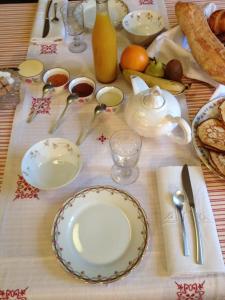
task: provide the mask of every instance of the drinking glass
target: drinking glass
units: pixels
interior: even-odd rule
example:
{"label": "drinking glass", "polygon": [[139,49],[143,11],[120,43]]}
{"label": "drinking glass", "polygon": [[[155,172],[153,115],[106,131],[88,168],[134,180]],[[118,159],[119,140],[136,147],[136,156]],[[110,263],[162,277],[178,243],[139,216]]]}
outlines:
{"label": "drinking glass", "polygon": [[84,29],[83,6],[82,1],[72,1],[74,2],[69,2],[63,6],[62,5],[61,12],[65,28],[68,35],[73,36],[73,42],[69,44],[69,50],[74,53],[78,53],[82,52],[87,48],[87,44],[83,41],[81,41],[81,35],[83,34],[84,30]]}
{"label": "drinking glass", "polygon": [[116,182],[120,184],[130,184],[136,181],[139,174],[139,170],[137,166],[136,166],[139,159],[140,152],[142,144],[141,137],[134,132],[129,130],[121,130],[114,133],[111,137],[109,142],[114,163],[113,168],[112,166],[111,173],[112,179]]}

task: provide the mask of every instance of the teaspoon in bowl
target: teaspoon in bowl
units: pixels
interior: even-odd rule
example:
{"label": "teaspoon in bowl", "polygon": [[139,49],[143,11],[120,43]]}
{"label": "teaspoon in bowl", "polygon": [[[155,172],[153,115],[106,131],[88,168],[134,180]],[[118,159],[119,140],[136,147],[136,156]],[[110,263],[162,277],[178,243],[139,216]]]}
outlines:
{"label": "teaspoon in bowl", "polygon": [[48,83],[47,83],[43,86],[42,91],[42,95],[40,101],[39,99],[40,103],[40,104],[36,106],[37,107],[33,110],[32,110],[27,119],[26,122],[29,123],[34,119],[42,105],[42,101],[44,97],[45,93],[46,94],[53,89],[54,89],[54,86]]}
{"label": "teaspoon in bowl", "polygon": [[106,110],[107,106],[104,104],[100,104],[96,106],[94,110],[94,114],[90,122],[88,127],[87,127],[85,131],[82,130],[80,133],[80,134],[76,142],[76,146],[77,145],[79,146],[84,140],[91,130],[96,119],[96,117]]}
{"label": "teaspoon in bowl", "polygon": [[75,93],[68,95],[67,99],[66,100],[66,104],[64,109],[59,117],[56,121],[51,127],[49,130],[49,133],[53,133],[58,127],[60,123],[60,122],[67,110],[67,109],[72,102],[74,102],[74,101],[79,99],[79,96]]}
{"label": "teaspoon in bowl", "polygon": [[183,242],[183,246],[184,256],[189,256],[190,254],[188,242],[187,233],[185,224],[184,220],[184,216],[183,211],[185,198],[183,193],[179,190],[177,190],[176,193],[173,194],[172,197],[173,202],[179,213],[181,222],[182,230]]}

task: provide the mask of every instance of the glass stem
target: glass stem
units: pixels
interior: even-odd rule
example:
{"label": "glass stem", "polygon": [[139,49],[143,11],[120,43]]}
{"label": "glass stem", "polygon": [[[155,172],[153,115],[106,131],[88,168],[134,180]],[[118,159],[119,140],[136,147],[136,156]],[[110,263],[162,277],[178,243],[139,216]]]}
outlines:
{"label": "glass stem", "polygon": [[75,35],[73,40],[74,46],[77,46],[75,47],[80,46],[80,37],[77,35]]}

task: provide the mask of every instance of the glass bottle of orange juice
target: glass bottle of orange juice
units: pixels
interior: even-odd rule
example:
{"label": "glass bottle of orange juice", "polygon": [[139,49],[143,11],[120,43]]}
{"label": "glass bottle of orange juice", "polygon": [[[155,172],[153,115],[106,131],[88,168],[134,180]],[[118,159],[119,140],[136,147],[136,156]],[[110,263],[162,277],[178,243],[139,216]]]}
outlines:
{"label": "glass bottle of orange juice", "polygon": [[92,45],[94,61],[95,71],[96,76],[97,80],[103,83],[109,83],[115,80],[117,75],[117,49],[116,32],[111,22],[110,17],[108,11],[108,0],[96,0],[96,18],[95,23],[92,34]]}

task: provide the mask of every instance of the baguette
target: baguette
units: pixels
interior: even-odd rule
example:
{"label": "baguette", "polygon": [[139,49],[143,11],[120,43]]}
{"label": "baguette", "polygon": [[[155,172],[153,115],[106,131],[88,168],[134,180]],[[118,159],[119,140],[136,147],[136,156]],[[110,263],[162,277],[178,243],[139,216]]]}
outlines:
{"label": "baguette", "polygon": [[224,45],[220,42],[211,30],[201,8],[197,4],[193,3],[185,2],[176,2],[175,10],[178,22],[182,30],[186,36],[193,56],[202,68],[215,80],[221,83],[225,84],[225,49]]}

